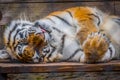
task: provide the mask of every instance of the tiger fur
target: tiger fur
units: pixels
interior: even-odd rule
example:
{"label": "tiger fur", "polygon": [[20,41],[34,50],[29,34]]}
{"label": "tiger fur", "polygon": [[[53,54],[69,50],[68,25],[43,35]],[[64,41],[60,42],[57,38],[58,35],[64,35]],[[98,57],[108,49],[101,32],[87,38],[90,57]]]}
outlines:
{"label": "tiger fur", "polygon": [[[41,53],[43,58],[43,62],[65,61],[74,61],[88,63],[107,62],[113,59],[119,59],[120,55],[119,52],[120,42],[119,44],[120,38],[118,37],[120,33],[119,28],[120,21],[119,17],[106,14],[99,10],[95,8],[87,7],[73,7],[75,8],[70,8],[62,11],[58,11],[54,12],[42,19],[38,20],[37,20],[31,25],[35,32],[34,33],[32,38],[31,36],[31,39],[29,34],[25,39],[25,42],[27,42],[27,48],[25,46],[22,46],[23,48],[25,47],[24,51],[25,51],[25,48],[27,52],[22,52],[21,54],[23,55],[23,53],[27,53],[27,56],[33,54],[35,54],[35,49],[36,49]],[[45,35],[43,39],[43,35],[39,35],[39,36],[35,35],[35,33],[39,33],[39,31],[40,31],[44,30],[46,32],[41,32]],[[27,58],[19,55],[19,57],[23,57],[25,62],[29,61],[29,59],[24,59]],[[5,35],[8,35],[6,38],[5,42],[10,34],[10,31],[9,33],[5,32]],[[19,42],[23,44],[21,41],[21,36]],[[35,39],[36,37],[37,36],[38,40]],[[5,44],[7,44],[6,46],[8,46],[8,44],[6,42]],[[13,53],[15,51],[11,49]],[[34,56],[32,55],[30,58],[31,58]],[[16,39],[15,42],[18,42]],[[26,31],[27,33],[30,31]],[[38,49],[42,49],[42,53],[41,50]],[[13,46],[14,45],[9,45],[11,46]],[[41,44],[45,43],[44,44],[44,45]],[[34,43],[35,40],[35,45]],[[21,58],[16,58],[19,59]],[[41,41],[42,39],[42,43]],[[36,42],[37,40],[37,44]]]}
{"label": "tiger fur", "polygon": [[[73,7],[75,8],[70,8],[63,11],[57,11],[52,13],[46,17],[42,19],[35,21],[35,26],[40,27],[44,29],[49,32],[50,30],[51,32],[49,33],[52,37],[50,42],[48,42],[55,50],[54,49],[50,52],[48,54],[48,52],[46,53],[44,61],[47,62],[52,62],[57,60],[60,61],[75,61],[89,63],[103,62],[107,62],[114,58],[118,57],[119,53],[117,53],[117,51],[116,47],[120,45],[118,45],[114,44],[120,40],[118,37],[114,38],[114,36],[119,34],[119,32],[116,34],[112,35],[110,30],[109,28],[108,30],[109,26],[115,30],[116,30],[116,27],[119,31],[119,23],[118,25],[119,19],[118,22],[114,21],[117,20],[119,18],[117,17],[106,14],[99,10],[95,8],[87,7]],[[115,29],[113,28],[114,26],[115,28]],[[114,20],[112,19],[116,19]],[[112,23],[114,24],[111,24]]]}

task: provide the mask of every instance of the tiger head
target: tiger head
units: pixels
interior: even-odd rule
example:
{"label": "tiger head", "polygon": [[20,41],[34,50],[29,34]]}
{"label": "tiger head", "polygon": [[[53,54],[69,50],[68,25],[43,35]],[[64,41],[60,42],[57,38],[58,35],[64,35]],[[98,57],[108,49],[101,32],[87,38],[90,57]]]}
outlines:
{"label": "tiger head", "polygon": [[22,20],[24,21],[14,21],[9,25],[5,31],[4,36],[4,41],[7,48],[9,48],[10,53],[9,51],[11,57],[14,56],[16,57],[14,58],[22,62],[40,62],[42,59],[42,48],[46,45],[45,36],[42,29],[38,29],[33,26],[32,22],[26,21]]}

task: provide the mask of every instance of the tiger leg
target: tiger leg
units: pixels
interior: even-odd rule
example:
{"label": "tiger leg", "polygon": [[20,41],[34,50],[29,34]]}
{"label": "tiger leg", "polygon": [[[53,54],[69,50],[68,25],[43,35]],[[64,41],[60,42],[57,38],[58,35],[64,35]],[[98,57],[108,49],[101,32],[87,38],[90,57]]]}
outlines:
{"label": "tiger leg", "polygon": [[90,63],[102,62],[106,62],[110,61],[115,53],[115,50],[112,44],[106,36],[106,35],[99,32],[95,32],[97,33],[93,33],[89,35],[88,36],[86,40],[83,44],[83,49],[85,56],[85,61],[83,62]]}

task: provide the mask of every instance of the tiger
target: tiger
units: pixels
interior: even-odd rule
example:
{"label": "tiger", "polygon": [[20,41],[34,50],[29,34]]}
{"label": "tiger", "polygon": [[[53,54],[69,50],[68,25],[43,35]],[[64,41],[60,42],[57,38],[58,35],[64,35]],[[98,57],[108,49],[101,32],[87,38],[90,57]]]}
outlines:
{"label": "tiger", "polygon": [[83,63],[92,63],[107,62],[112,60],[113,59],[119,59],[120,57],[119,49],[120,45],[119,40],[120,42],[120,38],[118,37],[120,33],[119,29],[120,31],[119,25],[120,21],[119,17],[107,14],[96,8],[90,7],[75,7],[67,9],[66,9],[62,11],[56,11],[41,19],[35,21],[34,23],[34,27],[39,28],[41,28],[47,31],[50,37],[50,40],[48,40],[48,44],[43,50],[44,57],[43,61],[46,63],[47,62],[66,61],[75,61]]}
{"label": "tiger", "polygon": [[25,20],[13,20],[7,27],[4,32],[4,40],[5,48],[6,49],[2,50],[1,54],[2,53],[4,52],[5,53],[1,55],[1,58],[9,58],[14,61],[15,60],[17,60],[21,62],[32,62],[37,63],[35,62],[40,62],[42,59],[40,52],[40,51],[45,44],[46,46],[46,43],[44,39],[45,38],[43,32],[43,30],[36,31],[35,27],[34,29],[33,27],[33,23],[29,21]]}
{"label": "tiger", "polygon": [[[30,28],[25,28],[25,32],[24,31],[17,35],[19,39],[17,41],[17,39],[16,35],[14,39],[16,40],[10,41],[12,40],[14,35],[12,37],[13,31],[17,32],[17,29],[14,30],[14,28],[6,29],[5,33],[4,37],[5,36],[4,40],[6,45],[9,49],[9,53],[11,50],[12,55],[9,56],[15,56],[16,60],[17,59],[24,62],[28,62],[34,59],[36,60],[33,62],[38,62],[40,61],[44,63],[50,62],[65,61],[73,61],[85,63],[90,63],[107,62],[113,59],[119,59],[119,48],[120,44],[119,41],[119,37],[116,37],[120,34],[119,31],[119,25],[120,21],[119,17],[106,14],[100,10],[96,8],[88,7],[75,7],[67,9],[66,9],[62,11],[56,11],[41,19],[37,20],[33,22],[32,23]],[[24,35],[26,32],[27,36],[24,40],[20,35]],[[19,49],[19,46],[23,47],[21,48],[23,49]],[[21,22],[26,23],[26,20]],[[12,23],[11,26],[15,26]],[[14,45],[11,43],[15,42]],[[37,55],[37,60],[35,58]],[[22,26],[24,25],[21,25],[22,29],[23,28]],[[19,27],[19,25],[16,26]]]}

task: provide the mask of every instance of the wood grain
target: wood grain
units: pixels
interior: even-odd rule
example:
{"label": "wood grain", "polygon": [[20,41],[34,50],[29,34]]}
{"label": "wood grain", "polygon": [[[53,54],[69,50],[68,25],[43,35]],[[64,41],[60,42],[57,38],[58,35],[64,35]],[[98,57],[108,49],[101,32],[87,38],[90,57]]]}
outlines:
{"label": "wood grain", "polygon": [[101,2],[114,1],[112,0],[0,0],[0,3],[35,3],[33,2],[38,3],[51,3],[56,2],[54,3],[59,3],[72,2]]}
{"label": "wood grain", "polygon": [[0,10],[0,21],[2,18],[2,12]]}
{"label": "wood grain", "polygon": [[64,73],[58,72],[44,73],[30,73],[16,74],[12,75],[14,74],[8,74],[7,78],[9,78],[6,80],[120,80],[120,72],[107,72],[103,71],[105,72],[62,72]]}
{"label": "wood grain", "polygon": [[115,15],[116,15],[120,16],[120,1],[116,1],[115,4]]}
{"label": "wood grain", "polygon": [[[28,19],[29,20],[33,21],[37,20],[46,16],[50,13],[54,11],[63,10],[67,8],[79,6],[83,6],[98,7],[96,8],[103,10],[101,11],[109,13],[114,14],[115,12],[114,8],[115,10],[114,4],[115,3],[111,1],[109,2],[71,2],[73,3],[69,2],[65,3],[64,2],[60,3],[20,3],[6,4],[2,4],[1,2],[0,7],[0,12],[1,10],[3,14],[3,18],[1,22],[0,20],[0,24],[3,25],[7,24],[10,21],[14,19],[20,19],[20,17],[21,15],[23,19],[23,17],[24,13]],[[115,13],[119,13],[119,11],[118,11]],[[118,2],[117,5],[119,4]]]}
{"label": "wood grain", "polygon": [[120,71],[120,65],[119,61],[112,61],[108,63],[91,64],[76,63],[72,62],[64,62],[54,63],[40,64],[41,63],[37,64],[27,64],[25,63],[26,64],[22,63],[0,63],[0,73],[31,73],[46,72],[87,72],[85,71],[89,72],[104,71]]}

